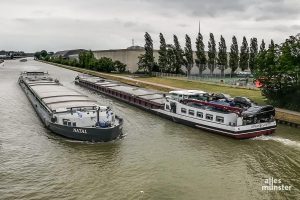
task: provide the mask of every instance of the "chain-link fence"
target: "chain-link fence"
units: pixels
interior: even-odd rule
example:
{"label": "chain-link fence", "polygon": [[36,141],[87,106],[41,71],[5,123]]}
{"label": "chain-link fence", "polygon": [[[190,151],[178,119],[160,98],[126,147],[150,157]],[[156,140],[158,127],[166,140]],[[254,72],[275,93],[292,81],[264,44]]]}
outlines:
{"label": "chain-link fence", "polygon": [[172,78],[176,79],[187,80],[198,81],[215,83],[222,84],[231,85],[248,87],[253,88],[255,88],[255,85],[253,81],[253,78],[247,77],[234,77],[230,74],[211,74],[193,75],[189,75],[189,76],[181,74],[177,74],[158,72],[152,72],[152,76],[153,75],[157,77],[161,77]]}

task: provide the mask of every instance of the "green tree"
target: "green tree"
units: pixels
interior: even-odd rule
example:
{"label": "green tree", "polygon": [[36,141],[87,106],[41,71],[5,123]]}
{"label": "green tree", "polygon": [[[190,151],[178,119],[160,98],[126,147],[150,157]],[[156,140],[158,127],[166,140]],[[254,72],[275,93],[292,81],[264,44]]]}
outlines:
{"label": "green tree", "polygon": [[115,64],[111,58],[103,57],[99,58],[101,59],[95,60],[94,66],[94,70],[104,72],[108,72],[108,73],[112,71],[116,71]]}
{"label": "green tree", "polygon": [[257,61],[256,62],[258,51],[258,47],[257,38],[251,38],[250,43],[250,50],[249,63],[249,67],[252,73],[253,73],[256,67]]}
{"label": "green tree", "polygon": [[237,40],[235,36],[233,36],[232,40],[231,49],[230,47],[229,62],[229,66],[231,69],[231,74],[235,74],[233,73],[237,70],[239,62],[239,53]]}
{"label": "green tree", "polygon": [[210,70],[210,74],[212,75],[214,71],[215,67],[216,55],[216,45],[215,41],[214,36],[211,32],[210,34],[210,39],[208,43],[208,67]]}
{"label": "green tree", "polygon": [[184,53],[185,57],[184,63],[187,70],[187,75],[189,76],[194,63],[193,58],[193,53],[191,44],[191,40],[189,36],[186,34],[185,38],[186,42],[185,49]]}
{"label": "green tree", "polygon": [[184,53],[181,47],[177,37],[176,35],[173,35],[174,47],[174,53],[175,59],[174,63],[175,73],[177,74],[181,71],[181,67],[183,64],[184,57],[183,59],[183,57]]}
{"label": "green tree", "polygon": [[158,61],[159,68],[161,72],[165,71],[167,66],[167,47],[165,39],[162,33],[159,34],[160,40],[160,48],[158,52],[159,56]]}
{"label": "green tree", "polygon": [[36,59],[40,59],[41,57],[41,52],[35,52],[34,57]]}
{"label": "green tree", "polygon": [[80,52],[79,57],[79,66],[83,68],[92,69],[93,69],[96,63],[96,60],[92,51],[90,50],[88,51],[84,51]]}
{"label": "green tree", "polygon": [[141,54],[138,58],[138,64],[137,62],[138,66],[138,70],[141,70],[145,72],[147,71],[147,63],[145,59],[145,54]]}
{"label": "green tree", "polygon": [[175,47],[173,45],[169,44],[167,46],[167,55],[166,70],[167,72],[176,73],[176,62]]}
{"label": "green tree", "polygon": [[40,54],[41,58],[43,58],[44,59],[48,54],[46,50],[42,50]]}
{"label": "green tree", "polygon": [[224,72],[226,68],[227,70],[228,65],[227,62],[228,64],[227,53],[227,48],[225,40],[223,36],[221,34],[219,45],[218,60],[217,58],[218,67],[221,72],[221,75],[224,76]]}
{"label": "green tree", "polygon": [[243,72],[245,70],[248,69],[249,56],[249,52],[248,43],[246,37],[244,36],[243,38],[242,45],[240,49],[240,67]]}
{"label": "green tree", "polygon": [[154,68],[154,64],[153,47],[153,42],[151,37],[149,33],[147,31],[145,34],[145,47],[144,45],[145,50],[145,54],[144,59],[145,59],[144,61],[146,65],[146,69],[149,74],[153,73],[152,72],[153,66]]}
{"label": "green tree", "polygon": [[199,75],[201,76],[203,71],[206,69],[206,62],[205,47],[203,42],[203,38],[201,33],[199,32],[197,37],[196,40],[196,61],[195,59],[196,65],[199,69]]}
{"label": "green tree", "polygon": [[126,69],[126,64],[123,63],[118,60],[117,60],[115,61],[114,62],[114,68],[120,73],[124,73]]}
{"label": "green tree", "polygon": [[272,39],[268,49],[269,50],[261,50],[258,55],[259,63],[255,72],[256,79],[260,80],[263,86],[262,92],[264,96],[268,97],[268,102],[276,106],[283,107],[300,111],[300,106],[299,102],[300,96],[300,86],[299,82],[300,62],[300,36],[290,36],[283,44],[279,45],[275,45]]}
{"label": "green tree", "polygon": [[259,50],[260,53],[264,51],[265,51],[265,43],[263,39],[262,40],[260,47],[260,52]]}

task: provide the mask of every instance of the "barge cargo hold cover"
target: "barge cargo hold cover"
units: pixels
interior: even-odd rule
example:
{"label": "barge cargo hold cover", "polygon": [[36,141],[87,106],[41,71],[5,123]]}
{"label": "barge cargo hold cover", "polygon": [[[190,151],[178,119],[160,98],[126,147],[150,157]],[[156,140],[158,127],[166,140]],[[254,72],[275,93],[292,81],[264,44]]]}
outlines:
{"label": "barge cargo hold cover", "polygon": [[154,109],[163,108],[165,100],[165,94],[158,91],[147,89],[141,88],[136,86],[128,85],[123,84],[117,81],[113,81],[102,78],[86,75],[81,75],[76,77],[75,82],[76,83],[83,86],[102,93],[109,96],[116,98],[132,105],[145,109],[149,110]]}

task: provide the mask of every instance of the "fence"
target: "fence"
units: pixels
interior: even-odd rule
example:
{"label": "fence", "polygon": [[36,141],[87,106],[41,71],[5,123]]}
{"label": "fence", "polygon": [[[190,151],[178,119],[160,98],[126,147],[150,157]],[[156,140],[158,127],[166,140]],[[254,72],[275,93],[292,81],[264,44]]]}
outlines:
{"label": "fence", "polygon": [[193,75],[189,75],[189,76],[181,74],[164,73],[160,72],[152,72],[152,76],[153,75],[157,77],[164,77],[177,79],[186,80],[200,81],[205,82],[209,82],[221,84],[232,85],[240,86],[244,86],[252,88],[256,87],[255,86],[255,84],[253,82],[253,78],[245,77],[232,77],[232,75],[230,74],[223,74],[225,75],[219,74],[211,74]]}

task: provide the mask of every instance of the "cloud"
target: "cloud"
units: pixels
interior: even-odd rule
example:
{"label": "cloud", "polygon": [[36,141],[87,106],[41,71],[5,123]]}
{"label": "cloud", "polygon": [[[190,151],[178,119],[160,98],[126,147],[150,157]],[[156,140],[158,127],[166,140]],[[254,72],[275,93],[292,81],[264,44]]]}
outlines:
{"label": "cloud", "polygon": [[149,31],[154,42],[154,47],[158,48],[159,44],[158,34],[162,31],[168,44],[173,42],[173,34],[177,35],[183,47],[184,43],[184,35],[189,33],[194,44],[198,29],[198,22],[201,21],[201,30],[206,45],[210,32],[215,33],[215,38],[219,39],[221,34],[226,38],[227,44],[231,42],[232,35],[236,35],[240,43],[243,36],[249,37],[256,37],[260,40],[264,37],[267,41],[272,38],[277,42],[283,41],[289,36],[299,32],[300,20],[300,0],[209,0],[135,0],[116,0],[112,1],[96,0],[74,0],[70,1],[66,0],[39,1],[34,0],[12,0],[8,1],[1,1],[0,5],[1,9],[0,16],[1,23],[0,42],[0,48],[30,51],[45,49],[53,51],[72,48],[101,49],[126,48],[130,45],[133,38],[138,45],[144,46],[144,33]]}

